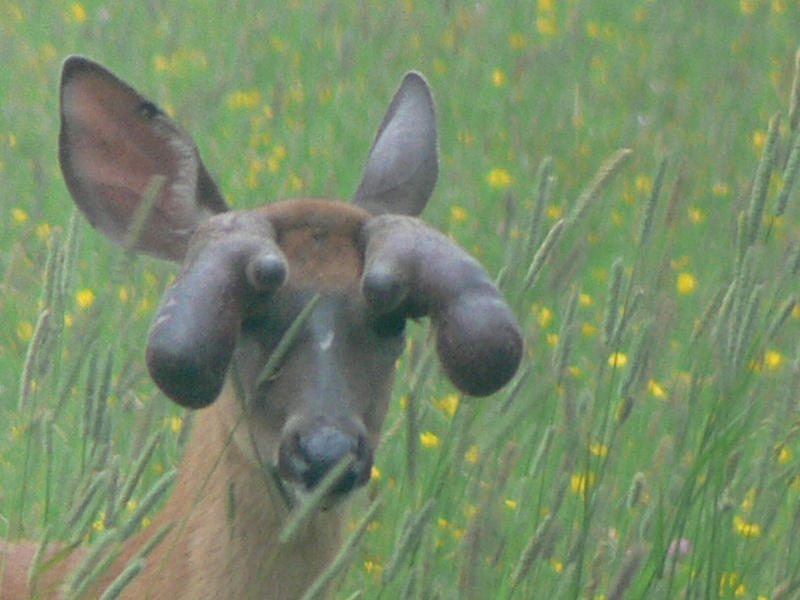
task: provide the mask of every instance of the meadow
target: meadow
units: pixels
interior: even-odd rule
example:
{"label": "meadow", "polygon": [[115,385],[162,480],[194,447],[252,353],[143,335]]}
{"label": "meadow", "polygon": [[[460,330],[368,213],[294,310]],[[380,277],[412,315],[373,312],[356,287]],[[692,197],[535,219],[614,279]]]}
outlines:
{"label": "meadow", "polygon": [[371,483],[354,501],[350,541],[330,582],[334,598],[600,599],[639,598],[800,598],[800,197],[796,179],[800,161],[800,7],[787,0],[700,2],[541,0],[526,2],[356,2],[293,0],[282,2],[45,2],[36,7],[0,0],[0,246],[0,537],[67,541],[92,547],[92,561],[67,584],[75,597],[129,533],[143,527],[166,493],[191,416],[167,401],[149,380],[142,357],[150,320],[174,267],[125,253],[94,232],[74,209],[57,165],[58,73],[66,55],[84,54],[108,66],[175,116],[193,136],[230,204],[238,209],[293,196],[351,197],[375,129],[405,70],[424,72],[436,96],[440,134],[440,184],[423,217],[475,253],[500,283],[525,329],[526,356],[515,382],[491,398],[477,400],[457,395],[432,361],[426,323],[412,326]]}

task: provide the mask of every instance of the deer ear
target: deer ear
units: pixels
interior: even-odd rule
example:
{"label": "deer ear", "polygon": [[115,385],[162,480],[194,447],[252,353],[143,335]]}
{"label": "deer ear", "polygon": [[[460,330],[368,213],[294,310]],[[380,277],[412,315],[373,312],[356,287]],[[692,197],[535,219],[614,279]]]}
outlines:
{"label": "deer ear", "polygon": [[227,210],[227,206],[200,158],[196,146],[188,134],[155,105],[99,64],[82,57],[72,56],[63,65],[60,93],[61,126],[59,140],[59,160],[70,194],[91,224],[116,243],[163,258],[180,261],[186,252],[188,240],[199,224],[210,216]]}
{"label": "deer ear", "polygon": [[354,202],[374,215],[388,213],[415,216],[421,213],[433,191],[438,176],[437,131],[434,101],[428,84],[420,74],[411,71],[405,77],[389,107],[371,149],[362,179],[354,197]]}

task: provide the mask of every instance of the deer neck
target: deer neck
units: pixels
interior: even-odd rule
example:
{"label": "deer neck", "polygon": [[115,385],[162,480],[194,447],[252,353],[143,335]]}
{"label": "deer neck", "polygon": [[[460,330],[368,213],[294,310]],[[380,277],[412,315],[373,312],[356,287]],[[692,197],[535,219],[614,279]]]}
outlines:
{"label": "deer neck", "polygon": [[187,598],[198,599],[235,598],[245,600],[297,599],[330,562],[339,548],[341,525],[347,513],[346,506],[341,505],[316,514],[293,540],[282,544],[279,537],[290,511],[285,500],[269,474],[256,464],[246,448],[240,446],[239,432],[246,433],[246,423],[240,423],[231,429],[230,416],[238,414],[229,404],[235,400],[224,393],[212,406],[198,412],[185,450],[176,487],[166,507],[150,528],[155,530],[169,523],[173,524],[171,532],[148,559],[148,566],[131,587],[131,598]]}

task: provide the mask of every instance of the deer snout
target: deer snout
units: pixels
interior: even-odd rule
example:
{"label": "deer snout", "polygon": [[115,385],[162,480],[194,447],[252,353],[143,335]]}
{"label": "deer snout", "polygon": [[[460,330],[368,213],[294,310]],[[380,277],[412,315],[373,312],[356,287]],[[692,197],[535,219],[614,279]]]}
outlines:
{"label": "deer snout", "polygon": [[279,450],[279,471],[282,478],[299,485],[306,491],[312,491],[336,465],[345,460],[352,459],[352,463],[345,471],[331,489],[330,496],[343,496],[365,484],[370,479],[372,464],[372,450],[365,434],[352,428],[330,423],[317,424],[296,427],[284,433],[284,439]]}

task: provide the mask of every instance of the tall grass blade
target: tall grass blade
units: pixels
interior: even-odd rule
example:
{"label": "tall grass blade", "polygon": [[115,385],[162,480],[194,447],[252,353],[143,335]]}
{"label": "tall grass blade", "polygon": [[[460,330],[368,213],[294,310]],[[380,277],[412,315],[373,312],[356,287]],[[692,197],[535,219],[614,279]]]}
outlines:
{"label": "tall grass blade", "polygon": [[651,334],[652,332],[652,322],[648,321],[640,329],[638,333],[631,352],[631,359],[628,368],[624,374],[620,388],[620,397],[625,398],[636,394],[636,388],[640,385],[645,371],[645,367],[651,350],[652,344]]}
{"label": "tall grass blade", "polygon": [[112,549],[117,540],[117,532],[114,530],[108,530],[101,533],[77,568],[71,573],[67,584],[68,598],[76,600],[83,597],[89,587],[94,583],[94,579],[91,575],[95,572],[98,564],[105,562],[105,558]]}
{"label": "tall grass blade", "polygon": [[354,454],[350,454],[333,466],[330,470],[307,498],[292,512],[291,517],[280,532],[279,541],[284,544],[289,542],[297,536],[315,513],[322,509],[324,503],[333,489],[356,460]]}
{"label": "tall grass blade", "polygon": [[535,254],[532,260],[524,279],[523,290],[528,290],[532,288],[536,281],[546,260],[547,260],[561,235],[565,225],[565,219],[560,219],[553,224]]}
{"label": "tall grass blade", "polygon": [[404,527],[399,539],[396,544],[394,552],[384,572],[383,577],[384,583],[389,583],[398,575],[407,557],[411,554],[418,543],[421,539],[425,528],[431,519],[437,504],[436,499],[431,499],[415,514],[409,512]]}
{"label": "tall grass blade", "polygon": [[593,201],[605,190],[619,171],[633,154],[632,150],[623,148],[618,150],[607,159],[603,163],[587,187],[579,196],[572,210],[566,219],[569,226],[573,226],[580,221]]}
{"label": "tall grass blade", "polygon": [[800,47],[795,51],[794,60],[794,70],[789,102],[789,112],[788,116],[789,120],[790,130],[794,134],[798,129],[798,122],[800,119]]}
{"label": "tall grass blade", "polygon": [[553,159],[550,157],[546,157],[540,163],[536,179],[537,183],[537,193],[532,212],[527,227],[528,236],[527,236],[524,256],[529,257],[532,250],[541,240],[546,205],[551,198],[554,183],[553,166]]}
{"label": "tall grass blade", "polygon": [[698,320],[694,324],[690,340],[690,345],[694,345],[706,331],[712,320],[720,314],[723,302],[726,297],[726,291],[731,288],[720,288],[715,294]]}
{"label": "tall grass blade", "polygon": [[603,336],[603,343],[606,348],[612,348],[617,342],[615,335],[618,330],[618,325],[620,317],[622,281],[624,268],[623,262],[621,258],[617,258],[612,265],[608,290],[604,317]]}
{"label": "tall grass blade", "polygon": [[[44,564],[47,553],[51,543],[52,527],[46,526],[37,544],[36,549],[27,574],[27,582],[29,586],[33,583],[38,575],[41,571]],[[5,566],[0,563],[0,567]]]}
{"label": "tall grass blade", "polygon": [[763,219],[769,182],[775,157],[775,148],[779,131],[780,115],[776,114],[770,120],[766,140],[754,179],[745,224],[744,242],[746,247],[752,246],[756,241]]}
{"label": "tall grass blade", "polygon": [[665,175],[669,163],[666,157],[660,161],[656,177],[654,182],[645,207],[645,211],[638,230],[636,240],[637,247],[641,248],[649,239]]}
{"label": "tall grass blade", "polygon": [[27,349],[20,379],[20,384],[18,398],[18,409],[22,414],[28,407],[28,401],[35,383],[36,378],[40,373],[38,367],[39,366],[40,354],[44,349],[49,332],[50,314],[49,310],[45,310],[40,313],[33,331],[33,333]]}
{"label": "tall grass blade", "polygon": [[754,288],[744,309],[743,316],[736,335],[736,339],[733,357],[733,364],[736,369],[743,365],[747,350],[753,338],[754,329],[764,289],[763,285],[757,284]]}
{"label": "tall grass blade", "polygon": [[141,525],[143,518],[152,510],[154,506],[166,493],[171,487],[177,477],[177,470],[171,470],[162,475],[142,499],[136,508],[128,518],[126,522],[119,527],[120,539],[126,539],[136,531]]}
{"label": "tall grass blade", "polygon": [[783,327],[798,305],[798,301],[796,296],[792,295],[784,301],[776,311],[773,319],[767,329],[764,338],[766,342],[773,339]]}
{"label": "tall grass blade", "polygon": [[[105,598],[117,598],[132,581],[136,576],[140,574],[147,564],[147,556],[163,541],[166,536],[174,527],[174,523],[169,523],[162,527],[154,534],[148,540],[135,554],[128,562],[120,573],[111,583],[106,589],[101,597],[101,600]],[[98,575],[106,572],[111,562],[117,558],[113,553],[106,558],[96,571]]]}
{"label": "tall grass blade", "polygon": [[552,515],[548,514],[543,517],[534,534],[524,549],[511,575],[511,594],[515,592],[521,582],[525,579],[533,565],[542,553],[545,548],[550,545],[550,540],[547,539],[554,530]]}
{"label": "tall grass blade", "polygon": [[794,275],[800,274],[800,243],[794,244],[789,253],[789,255],[786,261],[786,270],[789,274]]}
{"label": "tall grass blade", "polygon": [[[75,531],[78,537],[82,535],[86,527],[85,522],[94,518],[94,511],[92,510],[98,499],[102,489],[104,488],[107,482],[107,474],[104,472],[98,472],[93,475],[66,520],[68,531]],[[80,523],[85,525],[79,526]]]}
{"label": "tall grass blade", "polygon": [[644,290],[640,288],[633,293],[633,296],[626,300],[620,313],[616,329],[611,338],[618,341],[623,338],[632,324],[640,309],[643,303],[644,297]]}
{"label": "tall grass blade", "polygon": [[783,172],[781,187],[776,200],[776,206],[774,214],[774,218],[778,218],[784,215],[788,204],[789,198],[795,186],[797,175],[800,170],[800,132],[794,138],[789,156]]}
{"label": "tall grass blade", "polygon": [[314,582],[304,595],[301,600],[319,600],[325,597],[325,593],[328,587],[349,564],[368,527],[378,510],[384,504],[379,497],[369,507],[332,562]]}
{"label": "tall grass blade", "polygon": [[76,264],[80,242],[80,233],[83,222],[83,218],[79,210],[75,209],[71,213],[64,245],[60,284],[59,289],[61,297],[69,297],[74,289],[74,284],[76,273]]}
{"label": "tall grass blade", "polygon": [[132,250],[137,246],[139,242],[145,227],[152,214],[157,202],[161,196],[162,191],[167,183],[167,179],[164,175],[156,174],[151,177],[145,189],[142,193],[141,200],[131,223],[127,231],[125,239],[122,247]]}
{"label": "tall grass blade", "polygon": [[548,455],[555,437],[556,429],[554,425],[550,424],[545,430],[528,469],[528,477],[532,478],[539,474],[544,461]]}
{"label": "tall grass blade", "polygon": [[632,583],[635,575],[640,568],[643,561],[646,555],[646,548],[642,545],[638,545],[629,550],[624,560],[619,573],[613,583],[605,600],[623,600]]}
{"label": "tall grass blade", "polygon": [[270,356],[258,377],[256,384],[257,388],[268,382],[274,375],[278,366],[313,312],[321,297],[320,294],[315,294],[304,307],[283,335],[278,344],[272,352]]}
{"label": "tall grass blade", "polygon": [[573,347],[575,326],[578,302],[580,295],[580,290],[576,288],[570,296],[566,307],[561,326],[559,330],[558,339],[551,361],[551,366],[557,382],[561,382],[570,360]]}
{"label": "tall grass blade", "polygon": [[146,565],[145,559],[136,559],[127,564],[123,570],[106,589],[100,597],[100,600],[114,600],[118,599],[128,585],[132,582],[135,577],[141,573]]}
{"label": "tall grass blade", "polygon": [[158,446],[162,438],[162,431],[156,431],[150,435],[142,450],[136,458],[120,491],[115,503],[114,513],[121,514],[132,497],[134,492],[140,481],[145,469],[150,462],[154,452]]}

